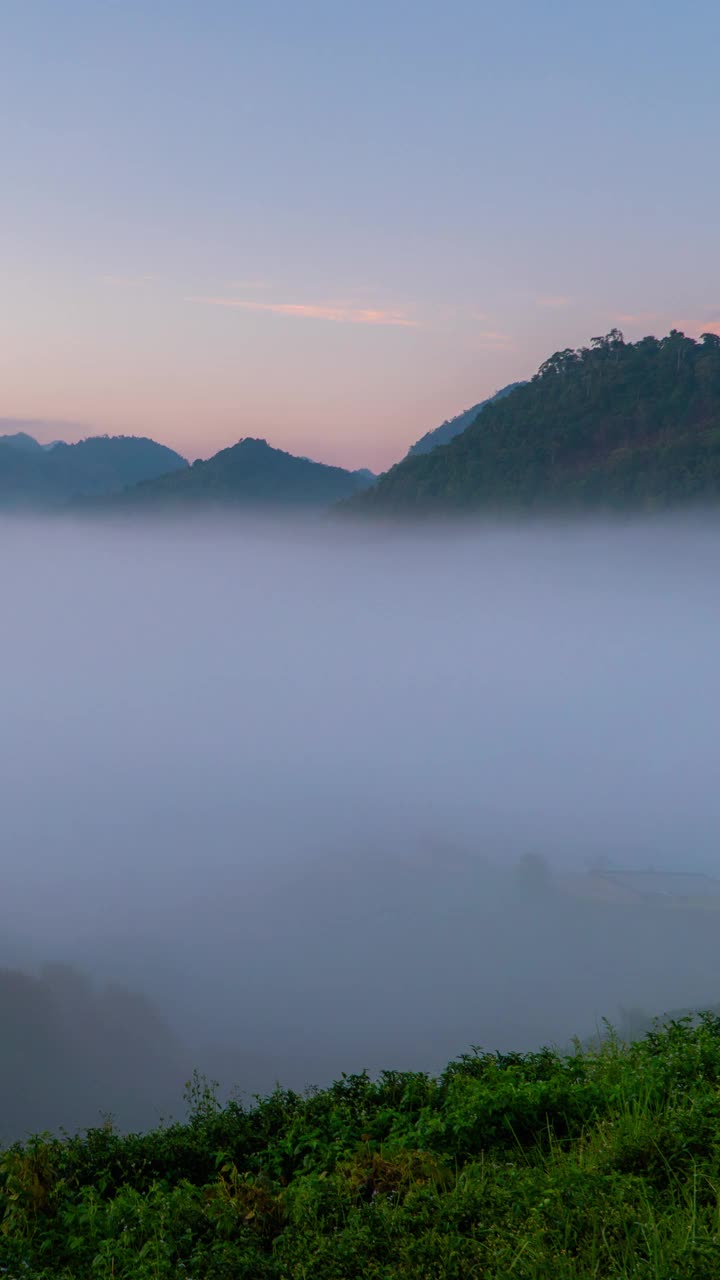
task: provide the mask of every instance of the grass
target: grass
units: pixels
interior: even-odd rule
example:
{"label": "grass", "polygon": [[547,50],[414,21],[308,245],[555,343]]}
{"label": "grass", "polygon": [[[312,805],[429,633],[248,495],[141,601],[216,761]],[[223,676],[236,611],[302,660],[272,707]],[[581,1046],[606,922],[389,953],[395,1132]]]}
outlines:
{"label": "grass", "polygon": [[76,1137],[41,1136],[3,1151],[0,1161],[0,1274],[13,1280],[80,1280],[345,1280],[575,1280],[591,1276],[643,1280],[709,1280],[720,1275],[720,1018],[707,1014],[698,1021],[674,1021],[627,1046],[611,1036],[600,1045],[571,1052],[498,1055],[474,1052],[450,1064],[438,1080],[415,1072],[346,1076],[329,1088],[304,1095],[278,1090],[246,1107],[234,1101],[222,1108],[201,1079],[191,1083],[188,1120],[141,1135],[120,1135],[109,1124]]}

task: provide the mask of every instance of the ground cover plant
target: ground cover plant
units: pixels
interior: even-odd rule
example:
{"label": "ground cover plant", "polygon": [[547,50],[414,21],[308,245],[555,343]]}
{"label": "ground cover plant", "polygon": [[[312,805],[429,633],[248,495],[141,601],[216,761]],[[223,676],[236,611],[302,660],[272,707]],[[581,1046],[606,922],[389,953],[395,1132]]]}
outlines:
{"label": "ground cover plant", "polygon": [[211,1086],[196,1077],[188,1088],[188,1119],[142,1134],[120,1135],[109,1122],[80,1136],[39,1136],[3,1150],[0,1160],[0,1273],[9,1278],[140,1280],[351,1280],[573,1279],[579,1277],[633,1277],[657,1280],[705,1280],[720,1274],[720,1017],[710,1014],[657,1027],[637,1043],[626,1044],[611,1034],[593,1046],[576,1045],[573,1051],[499,1055],[476,1050],[451,1063],[438,1079],[417,1072],[347,1075],[329,1088],[302,1095],[280,1089],[251,1103],[219,1103]]}

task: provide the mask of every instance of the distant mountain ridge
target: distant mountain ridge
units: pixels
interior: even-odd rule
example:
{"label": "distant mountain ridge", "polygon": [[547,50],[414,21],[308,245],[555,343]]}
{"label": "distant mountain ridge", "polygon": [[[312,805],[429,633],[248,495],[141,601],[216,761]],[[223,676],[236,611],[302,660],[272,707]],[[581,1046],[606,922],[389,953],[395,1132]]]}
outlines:
{"label": "distant mountain ridge", "polygon": [[246,437],[207,460],[199,460],[185,469],[142,482],[109,499],[105,505],[112,508],[193,507],[210,506],[264,508],[328,507],[373,483],[376,477],[368,470],[352,471],[316,462],[272,447],[263,439]]}
{"label": "distant mountain ridge", "polygon": [[438,427],[429,431],[418,440],[408,451],[406,457],[412,457],[428,453],[439,445],[446,444],[469,427],[486,407],[506,396],[517,387],[525,384],[521,382],[514,382],[502,388],[492,396],[464,411],[443,423]]}
{"label": "distant mountain ridge", "polygon": [[346,509],[359,513],[406,514],[523,510],[659,509],[691,503],[720,502],[720,336],[708,331],[699,342],[674,329],[662,340],[651,336],[630,344],[616,328],[605,336],[593,338],[589,347],[557,351],[544,362],[532,380],[485,407],[473,423],[451,441],[419,456],[409,456],[385,473],[372,488],[351,500]]}
{"label": "distant mountain ridge", "polygon": [[134,483],[188,468],[187,460],[173,450],[144,437],[106,436],[90,437],[75,444],[59,442],[44,446],[24,431],[0,437],[0,509],[33,508],[44,509],[62,506],[75,499],[108,495]]}
{"label": "distant mountain ridge", "polygon": [[0,445],[5,445],[14,448],[23,452],[34,453],[38,452],[49,446],[42,446],[34,437],[23,431],[19,431],[14,433],[0,435]]}

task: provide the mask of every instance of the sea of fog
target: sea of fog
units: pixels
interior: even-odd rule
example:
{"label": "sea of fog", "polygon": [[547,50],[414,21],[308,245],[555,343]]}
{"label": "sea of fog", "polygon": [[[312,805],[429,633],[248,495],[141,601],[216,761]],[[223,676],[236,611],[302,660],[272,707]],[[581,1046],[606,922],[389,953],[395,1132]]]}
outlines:
{"label": "sea of fog", "polygon": [[417,1067],[434,1071],[470,1046],[528,1048],[587,1034],[622,1008],[661,1009],[720,1002],[720,933],[713,913],[619,910],[523,889],[519,860],[538,854],[561,876],[605,859],[618,866],[720,872],[718,748],[720,522],[709,519],[637,523],[414,526],[264,521],[118,522],[11,519],[0,524],[0,800],[2,851],[0,965],[37,973],[46,962],[71,964],[98,984],[114,979],[149,998],[183,1046],[183,1072],[196,1066],[246,1090],[326,1082],[344,1070]]}

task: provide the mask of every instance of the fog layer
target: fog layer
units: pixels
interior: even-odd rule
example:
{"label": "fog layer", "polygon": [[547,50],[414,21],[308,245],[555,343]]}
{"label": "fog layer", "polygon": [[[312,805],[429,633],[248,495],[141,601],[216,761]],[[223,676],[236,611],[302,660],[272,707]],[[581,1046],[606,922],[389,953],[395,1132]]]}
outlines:
{"label": "fog layer", "polygon": [[[633,1005],[651,1011],[720,1001],[720,944],[714,911],[612,906],[567,896],[567,876],[603,858],[617,866],[718,872],[717,724],[720,526],[713,522],[402,529],[249,523],[119,525],[12,520],[0,524],[2,711],[0,782],[3,853],[0,964],[35,972],[44,962],[72,963],[97,982],[120,980],[152,1000],[185,1053],[182,1066],[207,1068],[243,1089],[326,1081],[343,1070],[413,1067],[435,1070],[472,1044],[521,1049],[592,1032],[599,1018]],[[557,880],[543,893],[524,883],[518,864],[526,854],[543,855]]]}

